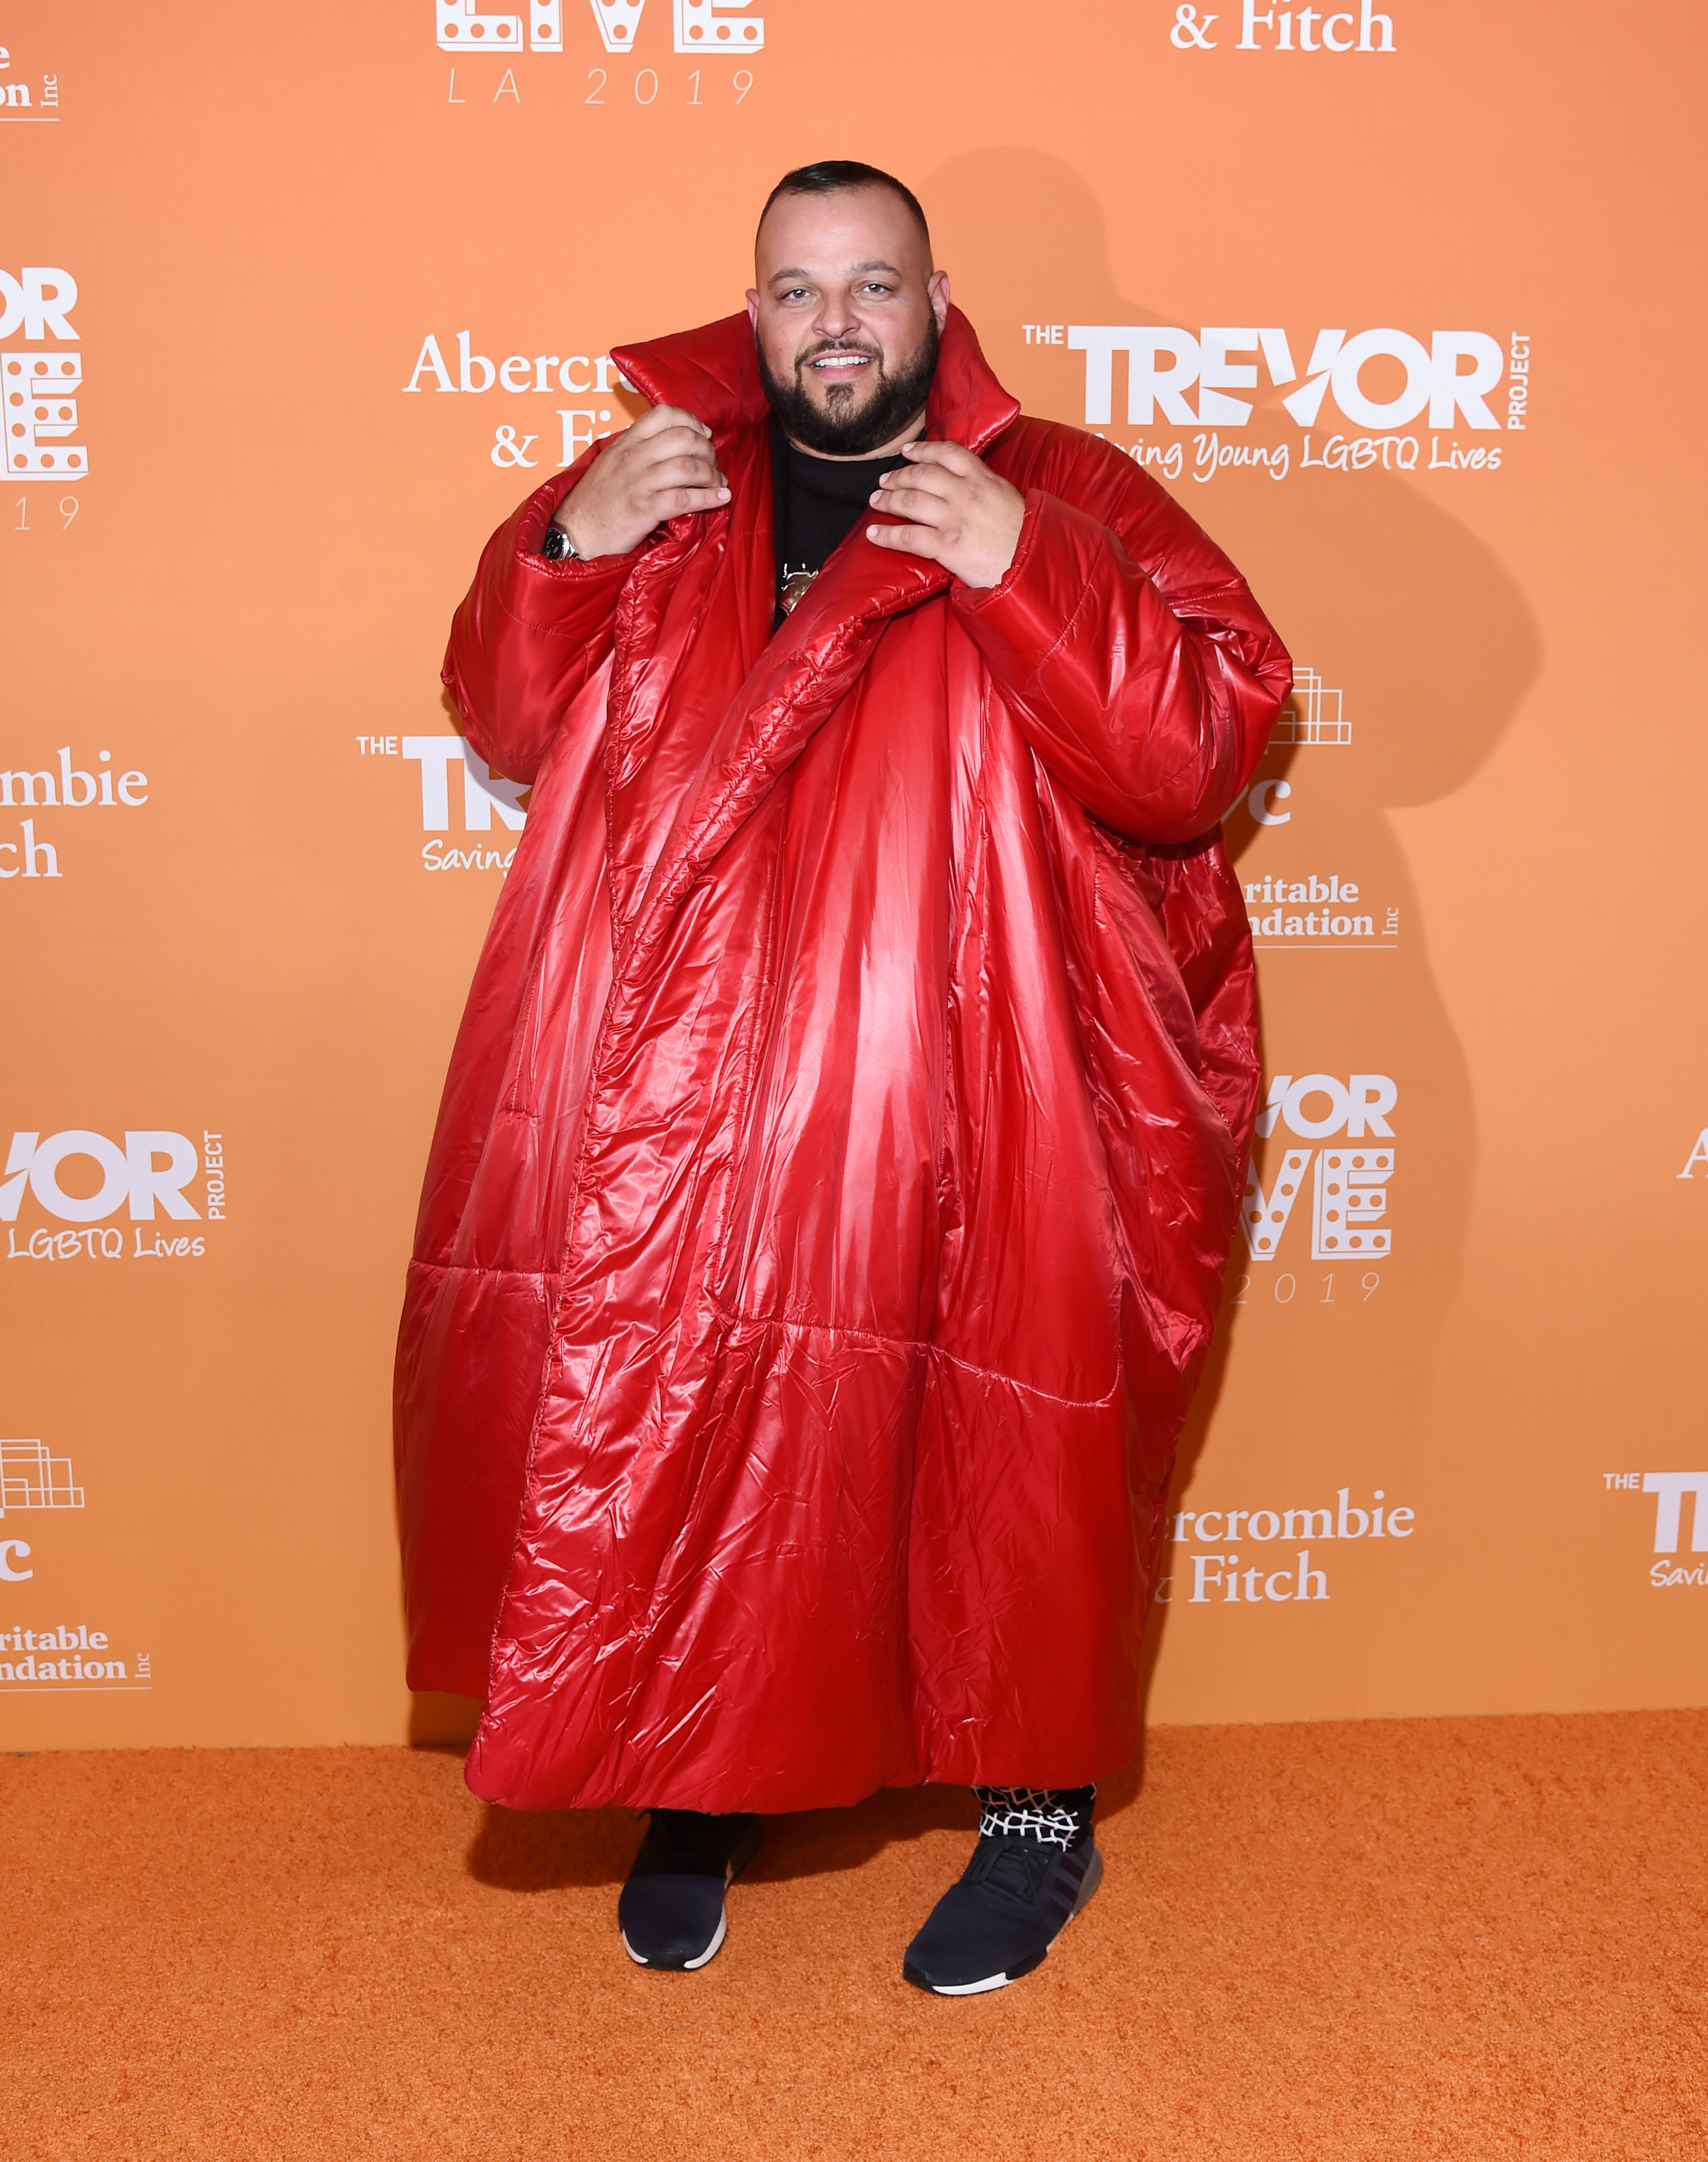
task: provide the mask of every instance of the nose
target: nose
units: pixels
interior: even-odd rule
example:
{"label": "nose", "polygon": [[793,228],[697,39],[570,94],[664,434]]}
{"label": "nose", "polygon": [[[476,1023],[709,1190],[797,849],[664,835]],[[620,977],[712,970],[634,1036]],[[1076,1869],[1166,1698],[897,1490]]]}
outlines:
{"label": "nose", "polygon": [[827,295],[812,326],[818,336],[829,339],[843,339],[849,337],[860,328],[859,320],[849,304],[845,295]]}

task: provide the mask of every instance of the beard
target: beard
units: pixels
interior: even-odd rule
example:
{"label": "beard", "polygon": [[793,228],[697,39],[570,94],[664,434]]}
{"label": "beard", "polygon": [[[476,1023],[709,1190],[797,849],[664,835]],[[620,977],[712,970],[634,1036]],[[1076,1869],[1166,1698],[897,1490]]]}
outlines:
{"label": "beard", "polygon": [[[797,360],[792,377],[786,379],[770,372],[762,347],[757,347],[759,369],[767,400],[787,435],[806,449],[828,457],[854,458],[871,456],[904,430],[924,410],[938,360],[939,335],[933,314],[918,346],[892,376],[875,348],[854,341],[824,340]],[[855,351],[872,356],[867,379],[875,371],[876,389],[860,400],[853,384],[834,384],[829,388],[828,409],[816,405],[803,385],[803,372],[817,357],[835,351]]]}

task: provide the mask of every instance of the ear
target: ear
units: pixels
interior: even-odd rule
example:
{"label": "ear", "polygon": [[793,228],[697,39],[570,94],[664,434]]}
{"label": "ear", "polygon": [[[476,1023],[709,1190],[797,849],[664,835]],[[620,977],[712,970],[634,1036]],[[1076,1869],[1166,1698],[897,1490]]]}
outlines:
{"label": "ear", "polygon": [[744,295],[750,323],[756,328],[760,295],[756,289],[749,289]]}
{"label": "ear", "polygon": [[927,293],[939,332],[944,327],[950,301],[950,285],[947,271],[938,270],[933,272],[928,282]]}

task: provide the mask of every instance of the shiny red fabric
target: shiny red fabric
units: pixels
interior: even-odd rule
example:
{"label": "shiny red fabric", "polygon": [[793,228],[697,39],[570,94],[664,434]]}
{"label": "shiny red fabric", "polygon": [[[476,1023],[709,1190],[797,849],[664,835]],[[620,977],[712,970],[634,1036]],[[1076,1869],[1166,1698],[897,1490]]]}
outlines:
{"label": "shiny red fabric", "polygon": [[1172,1454],[1215,1315],[1257,1085],[1253,978],[1246,917],[1215,823],[1247,785],[1290,679],[1289,660],[1234,568],[1173,500],[1116,450],[1073,429],[1021,417],[952,311],[927,427],[978,450],[1026,497],[1015,563],[988,593],[852,535],[776,635],[766,411],[744,316],[617,355],[632,382],[708,421],[734,494],[724,511],[673,521],[627,557],[551,565],[537,554],[545,525],[582,467],[547,482],[493,538],[454,624],[445,674],[480,754],[535,791],[458,1035],[426,1183],[397,1360],[398,1471],[413,1684],[488,1700],[467,1775],[477,1794],[519,1807],[613,1804],[776,1810],[850,1803],[888,1782],[1076,1786],[1112,1771],[1137,1744],[1139,1658]]}

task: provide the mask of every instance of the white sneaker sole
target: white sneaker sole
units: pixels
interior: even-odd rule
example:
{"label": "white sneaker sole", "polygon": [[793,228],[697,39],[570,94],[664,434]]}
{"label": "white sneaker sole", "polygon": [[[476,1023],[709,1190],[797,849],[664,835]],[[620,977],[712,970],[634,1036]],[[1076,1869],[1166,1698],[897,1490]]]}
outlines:
{"label": "white sneaker sole", "polygon": [[[721,1911],[716,1932],[706,1950],[695,1958],[685,1962],[681,1970],[654,1970],[694,1971],[704,1967],[713,1958],[723,1945],[728,1933],[728,1917],[726,1909]],[[635,1965],[650,1969],[653,1964],[635,1950],[625,1933],[620,1933],[625,1952]],[[739,1870],[733,1858],[726,1866],[724,1886],[726,1894]],[[756,1838],[754,1846],[742,1860],[739,1867],[744,1868],[757,1851],[758,1842]]]}
{"label": "white sneaker sole", "polygon": [[[727,1912],[720,1914],[717,1930],[709,1945],[701,1955],[683,1963],[682,1969],[674,1971],[693,1971],[703,1967],[716,1956],[726,1938],[728,1929]],[[651,1967],[652,1964],[634,1949],[626,1935],[622,1934],[622,1941],[626,1953],[634,1963],[641,1967]]]}
{"label": "white sneaker sole", "polygon": [[[1102,1851],[1095,1848],[1074,1904],[1063,1928],[1046,1949],[1047,1957],[1098,1888],[1102,1879],[1104,1867]],[[1005,1987],[1037,1970],[1028,1967],[1019,1977],[1003,1972],[964,1985],[930,1985],[930,1993],[950,1997],[962,1997],[989,1992]]]}
{"label": "white sneaker sole", "polygon": [[1006,1971],[964,1985],[931,1985],[930,1993],[950,1997],[960,1997],[991,1992],[1008,1986],[1013,1978]]}

